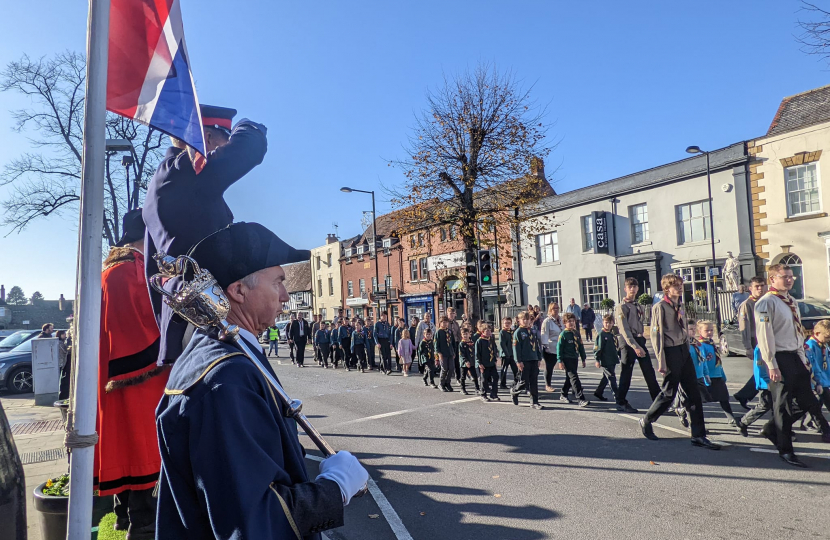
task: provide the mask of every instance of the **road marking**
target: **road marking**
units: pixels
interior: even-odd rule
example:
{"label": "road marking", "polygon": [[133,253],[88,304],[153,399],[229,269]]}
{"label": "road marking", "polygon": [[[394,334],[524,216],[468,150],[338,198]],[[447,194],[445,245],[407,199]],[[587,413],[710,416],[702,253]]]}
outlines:
{"label": "road marking", "polygon": [[436,407],[453,404],[463,403],[473,401],[480,400],[480,397],[473,397],[471,398],[467,398],[445,402],[409,409],[380,414],[356,419],[323,427],[323,429],[328,430],[332,428],[344,426],[359,423],[376,419],[386,418],[406,414],[412,412]]}
{"label": "road marking", "polygon": [[[392,530],[398,540],[414,540],[402,522],[399,516],[394,509],[391,504],[371,477],[368,478],[368,489]],[[306,458],[316,461],[322,462],[324,458],[314,455],[306,454]]]}
{"label": "road marking", "polygon": [[[809,453],[799,452],[797,456],[803,456],[819,458],[824,459],[830,459],[830,454],[824,453]],[[777,449],[771,449],[756,447],[749,447],[750,451],[754,452],[769,453],[777,454],[779,453]]]}
{"label": "road marking", "polygon": [[[679,429],[653,422],[651,426],[659,427],[679,434],[689,436],[689,431]],[[623,417],[639,422],[640,418],[625,414],[618,415]]]}

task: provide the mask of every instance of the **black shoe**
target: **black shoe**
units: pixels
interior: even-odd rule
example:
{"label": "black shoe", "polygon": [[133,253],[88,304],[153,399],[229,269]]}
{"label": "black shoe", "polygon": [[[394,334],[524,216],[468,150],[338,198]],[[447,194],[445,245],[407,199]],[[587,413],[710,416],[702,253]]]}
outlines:
{"label": "black shoe", "polygon": [[653,428],[650,422],[646,422],[644,418],[641,418],[639,421],[640,426],[643,434],[647,439],[655,441],[660,439],[653,433]]}
{"label": "black shoe", "polygon": [[560,402],[567,403],[573,403],[569,396],[565,395],[561,395],[559,399]]}
{"label": "black shoe", "polygon": [[427,381],[424,381],[424,385],[427,387],[431,386],[430,385]]}
{"label": "black shoe", "polygon": [[503,401],[497,396],[493,397],[491,397],[490,400],[493,401],[498,402]]}
{"label": "black shoe", "polygon": [[688,428],[690,424],[688,418],[688,416],[684,413],[684,414],[679,416],[679,420],[681,424],[684,428]]}
{"label": "black shoe", "polygon": [[617,405],[617,410],[621,412],[629,413],[630,414],[637,414],[639,411],[631,406],[628,402],[623,405]]}
{"label": "black shoe", "polygon": [[592,403],[589,401],[584,399],[579,401],[579,407],[583,408],[587,407]]}
{"label": "black shoe", "polygon": [[449,392],[451,391],[448,387],[444,386],[442,386],[441,389],[443,392]]}
{"label": "black shoe", "polygon": [[693,446],[705,448],[712,450],[721,450],[722,446],[718,444],[712,442],[704,436],[705,437],[695,437],[691,438],[691,443]]}
{"label": "black shoe", "polygon": [[538,403],[535,403],[531,405],[531,408],[535,410],[540,410],[544,409],[544,407]]}
{"label": "black shoe", "polygon": [[740,398],[736,395],[731,396],[746,410],[750,410],[751,409],[748,405],[748,401],[749,400]]}
{"label": "black shoe", "polygon": [[791,465],[802,468],[808,468],[807,464],[803,462],[793,453],[787,453],[783,454],[779,454],[779,456],[782,460]]}
{"label": "black shoe", "polygon": [[462,388],[461,391],[463,395],[469,395],[468,391],[466,389]]}
{"label": "black shoe", "polygon": [[599,401],[606,402],[608,401],[608,398],[606,398],[602,395],[600,395],[596,393],[594,393],[595,398]]}
{"label": "black shoe", "polygon": [[748,426],[744,424],[743,424],[741,420],[737,420],[736,422],[736,426],[739,430],[740,434],[744,437],[748,437]]}
{"label": "black shoe", "polygon": [[768,431],[766,425],[762,429],[760,433],[761,435],[770,441],[773,445],[777,446],[777,432],[773,431]]}
{"label": "black shoe", "polygon": [[446,387],[448,392],[454,392],[454,388],[450,385],[448,384]]}
{"label": "black shoe", "polygon": [[440,389],[439,388],[435,383],[431,383],[431,386],[436,389]]}
{"label": "black shoe", "polygon": [[481,400],[484,402],[489,402],[491,401],[489,397],[485,396],[481,396]]}
{"label": "black shoe", "polygon": [[519,405],[518,394],[515,394],[511,393],[511,397],[514,405]]}

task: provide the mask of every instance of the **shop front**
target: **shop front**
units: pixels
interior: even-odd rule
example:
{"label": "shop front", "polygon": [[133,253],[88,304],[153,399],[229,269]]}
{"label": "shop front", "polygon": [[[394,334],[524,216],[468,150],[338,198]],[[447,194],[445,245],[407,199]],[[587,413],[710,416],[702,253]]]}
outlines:
{"label": "shop front", "polygon": [[425,313],[429,312],[434,322],[435,320],[434,296],[430,294],[431,295],[421,295],[405,297],[403,298],[405,315],[408,322],[412,320],[413,317],[418,317],[421,321],[423,318]]}

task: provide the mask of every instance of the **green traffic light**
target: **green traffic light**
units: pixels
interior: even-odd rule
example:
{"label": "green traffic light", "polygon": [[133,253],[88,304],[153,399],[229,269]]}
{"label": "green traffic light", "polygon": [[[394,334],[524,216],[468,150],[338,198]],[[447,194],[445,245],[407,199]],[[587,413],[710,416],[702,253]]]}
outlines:
{"label": "green traffic light", "polygon": [[490,276],[483,276],[482,281],[485,282],[485,283],[490,281]]}

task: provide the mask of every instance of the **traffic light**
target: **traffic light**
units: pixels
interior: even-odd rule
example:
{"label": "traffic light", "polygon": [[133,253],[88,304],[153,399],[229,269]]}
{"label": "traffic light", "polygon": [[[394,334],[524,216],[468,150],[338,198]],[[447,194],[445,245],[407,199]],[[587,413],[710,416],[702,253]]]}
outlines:
{"label": "traffic light", "polygon": [[477,284],[477,274],[476,261],[475,254],[467,252],[465,253],[466,267],[466,281],[468,288],[475,288]]}
{"label": "traffic light", "polygon": [[489,250],[478,250],[479,281],[481,286],[488,286],[492,284],[491,265],[491,255]]}

